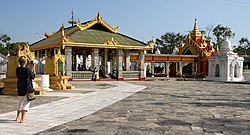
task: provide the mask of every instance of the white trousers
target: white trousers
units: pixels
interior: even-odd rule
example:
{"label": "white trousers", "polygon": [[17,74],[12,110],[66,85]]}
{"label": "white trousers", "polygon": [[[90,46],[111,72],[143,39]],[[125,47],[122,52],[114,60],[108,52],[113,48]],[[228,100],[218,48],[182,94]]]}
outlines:
{"label": "white trousers", "polygon": [[21,99],[18,105],[18,110],[21,111],[19,110],[24,110],[29,111],[30,105],[30,101],[27,100],[27,95],[25,95],[22,100]]}

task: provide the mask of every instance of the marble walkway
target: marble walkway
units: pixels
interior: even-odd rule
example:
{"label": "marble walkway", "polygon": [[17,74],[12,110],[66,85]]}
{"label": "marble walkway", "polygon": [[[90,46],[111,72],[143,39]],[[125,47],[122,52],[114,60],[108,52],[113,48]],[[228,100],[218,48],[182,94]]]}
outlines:
{"label": "marble walkway", "polygon": [[[47,93],[46,96],[57,96],[68,97],[68,98],[37,106],[31,108],[28,116],[29,122],[25,123],[19,123],[14,121],[16,114],[16,110],[8,113],[0,114],[0,130],[1,134],[9,135],[18,134],[34,134],[56,126],[78,119],[82,117],[87,116],[103,108],[123,99],[145,88],[146,87],[138,85],[122,82],[105,82],[111,84],[115,86],[107,89],[99,90],[92,90],[94,91],[86,94],[73,93],[55,92]],[[76,89],[81,90],[81,87]]]}

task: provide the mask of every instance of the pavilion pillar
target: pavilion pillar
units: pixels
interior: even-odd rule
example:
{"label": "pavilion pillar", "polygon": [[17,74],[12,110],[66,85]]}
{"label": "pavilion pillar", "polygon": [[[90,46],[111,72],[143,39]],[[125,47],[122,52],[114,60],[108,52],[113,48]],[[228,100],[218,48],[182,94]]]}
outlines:
{"label": "pavilion pillar", "polygon": [[52,57],[52,49],[48,49],[48,57]]}
{"label": "pavilion pillar", "polygon": [[182,73],[183,63],[181,62],[179,62],[179,70],[180,76],[182,79]]}
{"label": "pavilion pillar", "polygon": [[39,73],[40,73],[41,68],[40,64],[41,66],[40,61],[40,50],[37,50],[36,57],[38,61],[38,63],[36,68],[36,72]]}
{"label": "pavilion pillar", "polygon": [[166,67],[166,72],[168,79],[169,77],[170,67],[170,63],[168,62],[165,63]]}
{"label": "pavilion pillar", "polygon": [[179,68],[179,64],[181,63],[176,62],[175,65],[175,69],[176,73],[175,76],[179,76],[180,73]]}
{"label": "pavilion pillar", "polygon": [[48,56],[48,49],[45,49],[44,52],[44,58],[42,55],[42,59],[43,58],[41,62],[41,66],[42,70],[41,69],[42,72],[40,73],[44,74],[45,72],[45,63],[44,62],[45,60]]}
{"label": "pavilion pillar", "polygon": [[94,55],[94,49],[92,49],[91,54],[91,70],[93,70],[95,65],[95,61],[94,57],[95,53]]}
{"label": "pavilion pillar", "polygon": [[48,56],[48,49],[45,49],[45,58],[49,57]]}
{"label": "pavilion pillar", "polygon": [[92,57],[91,58],[92,62],[91,66],[92,64],[92,69],[93,71],[96,66],[97,72],[97,78],[95,79],[99,80],[99,66],[100,68],[99,61],[99,49],[92,49]]}
{"label": "pavilion pillar", "polygon": [[123,50],[119,49],[117,49],[116,52],[116,59],[117,61],[116,62],[117,66],[116,64],[117,69],[116,67],[117,73],[117,75],[118,81],[123,80],[124,80],[123,76],[122,75],[122,70],[123,72],[122,66]]}
{"label": "pavilion pillar", "polygon": [[194,62],[192,62],[192,73],[194,76],[195,78],[197,74],[196,63]]}
{"label": "pavilion pillar", "polygon": [[145,80],[144,69],[144,62],[145,56],[144,51],[139,51],[138,56],[139,54],[139,62],[138,60],[139,64],[140,78],[138,79],[142,80]]}
{"label": "pavilion pillar", "polygon": [[243,66],[244,65],[239,64],[239,71],[238,69],[239,73],[239,77],[242,78],[243,78],[243,68],[242,70]]}
{"label": "pavilion pillar", "polygon": [[[166,73],[166,63],[162,63],[164,64],[162,73]],[[161,62],[160,65],[162,64]]]}
{"label": "pavilion pillar", "polygon": [[83,57],[82,62],[83,64],[81,68],[82,68],[83,71],[87,70],[86,69],[86,53],[87,55],[86,50],[85,51],[83,47],[82,52],[82,59]]}
{"label": "pavilion pillar", "polygon": [[126,56],[125,63],[125,67],[126,71],[130,71],[130,64],[131,66],[130,59],[130,50],[126,50],[126,53],[125,58]]}
{"label": "pavilion pillar", "polygon": [[116,59],[115,50],[112,50],[111,55],[111,59],[112,57],[111,62],[111,72],[112,74],[113,70],[116,70],[116,65],[115,67]]}
{"label": "pavilion pillar", "polygon": [[76,71],[77,69],[77,57],[75,53],[73,55],[73,71]]}
{"label": "pavilion pillar", "polygon": [[151,77],[154,77],[154,62],[151,62],[150,66],[151,65],[150,69],[151,73],[150,71],[151,74]]}
{"label": "pavilion pillar", "polygon": [[103,61],[102,59],[103,63],[102,65],[103,65],[102,69],[103,67],[103,72],[105,76],[108,74],[108,67],[107,63],[108,59],[108,50],[109,49],[105,48],[103,54]]}
{"label": "pavilion pillar", "polygon": [[44,50],[40,50],[39,53],[40,51],[39,56],[38,62],[39,64],[39,72],[38,73],[42,74],[43,69],[42,65],[42,61],[41,61],[43,57],[43,54]]}
{"label": "pavilion pillar", "polygon": [[230,78],[232,82],[234,78],[234,71],[235,69],[234,68],[235,66],[231,64],[229,66],[229,70],[228,70],[229,72],[231,68],[231,74],[229,73],[227,73],[227,80],[230,81]]}
{"label": "pavilion pillar", "polygon": [[72,72],[71,74],[72,70],[72,47],[65,47],[65,62],[66,76],[72,76]]}

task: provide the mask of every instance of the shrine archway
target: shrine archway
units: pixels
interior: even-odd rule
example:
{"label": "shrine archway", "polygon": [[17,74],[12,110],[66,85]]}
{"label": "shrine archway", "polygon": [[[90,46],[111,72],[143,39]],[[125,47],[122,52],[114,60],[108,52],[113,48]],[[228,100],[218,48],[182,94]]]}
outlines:
{"label": "shrine archway", "polygon": [[220,77],[220,68],[218,63],[215,68],[215,77]]}

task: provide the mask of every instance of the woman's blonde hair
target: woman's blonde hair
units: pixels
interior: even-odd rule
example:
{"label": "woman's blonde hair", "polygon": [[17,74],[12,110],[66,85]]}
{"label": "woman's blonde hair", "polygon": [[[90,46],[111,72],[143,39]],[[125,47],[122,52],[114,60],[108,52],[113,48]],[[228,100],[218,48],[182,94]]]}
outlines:
{"label": "woman's blonde hair", "polygon": [[28,59],[24,56],[22,56],[19,58],[19,62],[20,66],[24,66],[26,64],[27,60]]}

